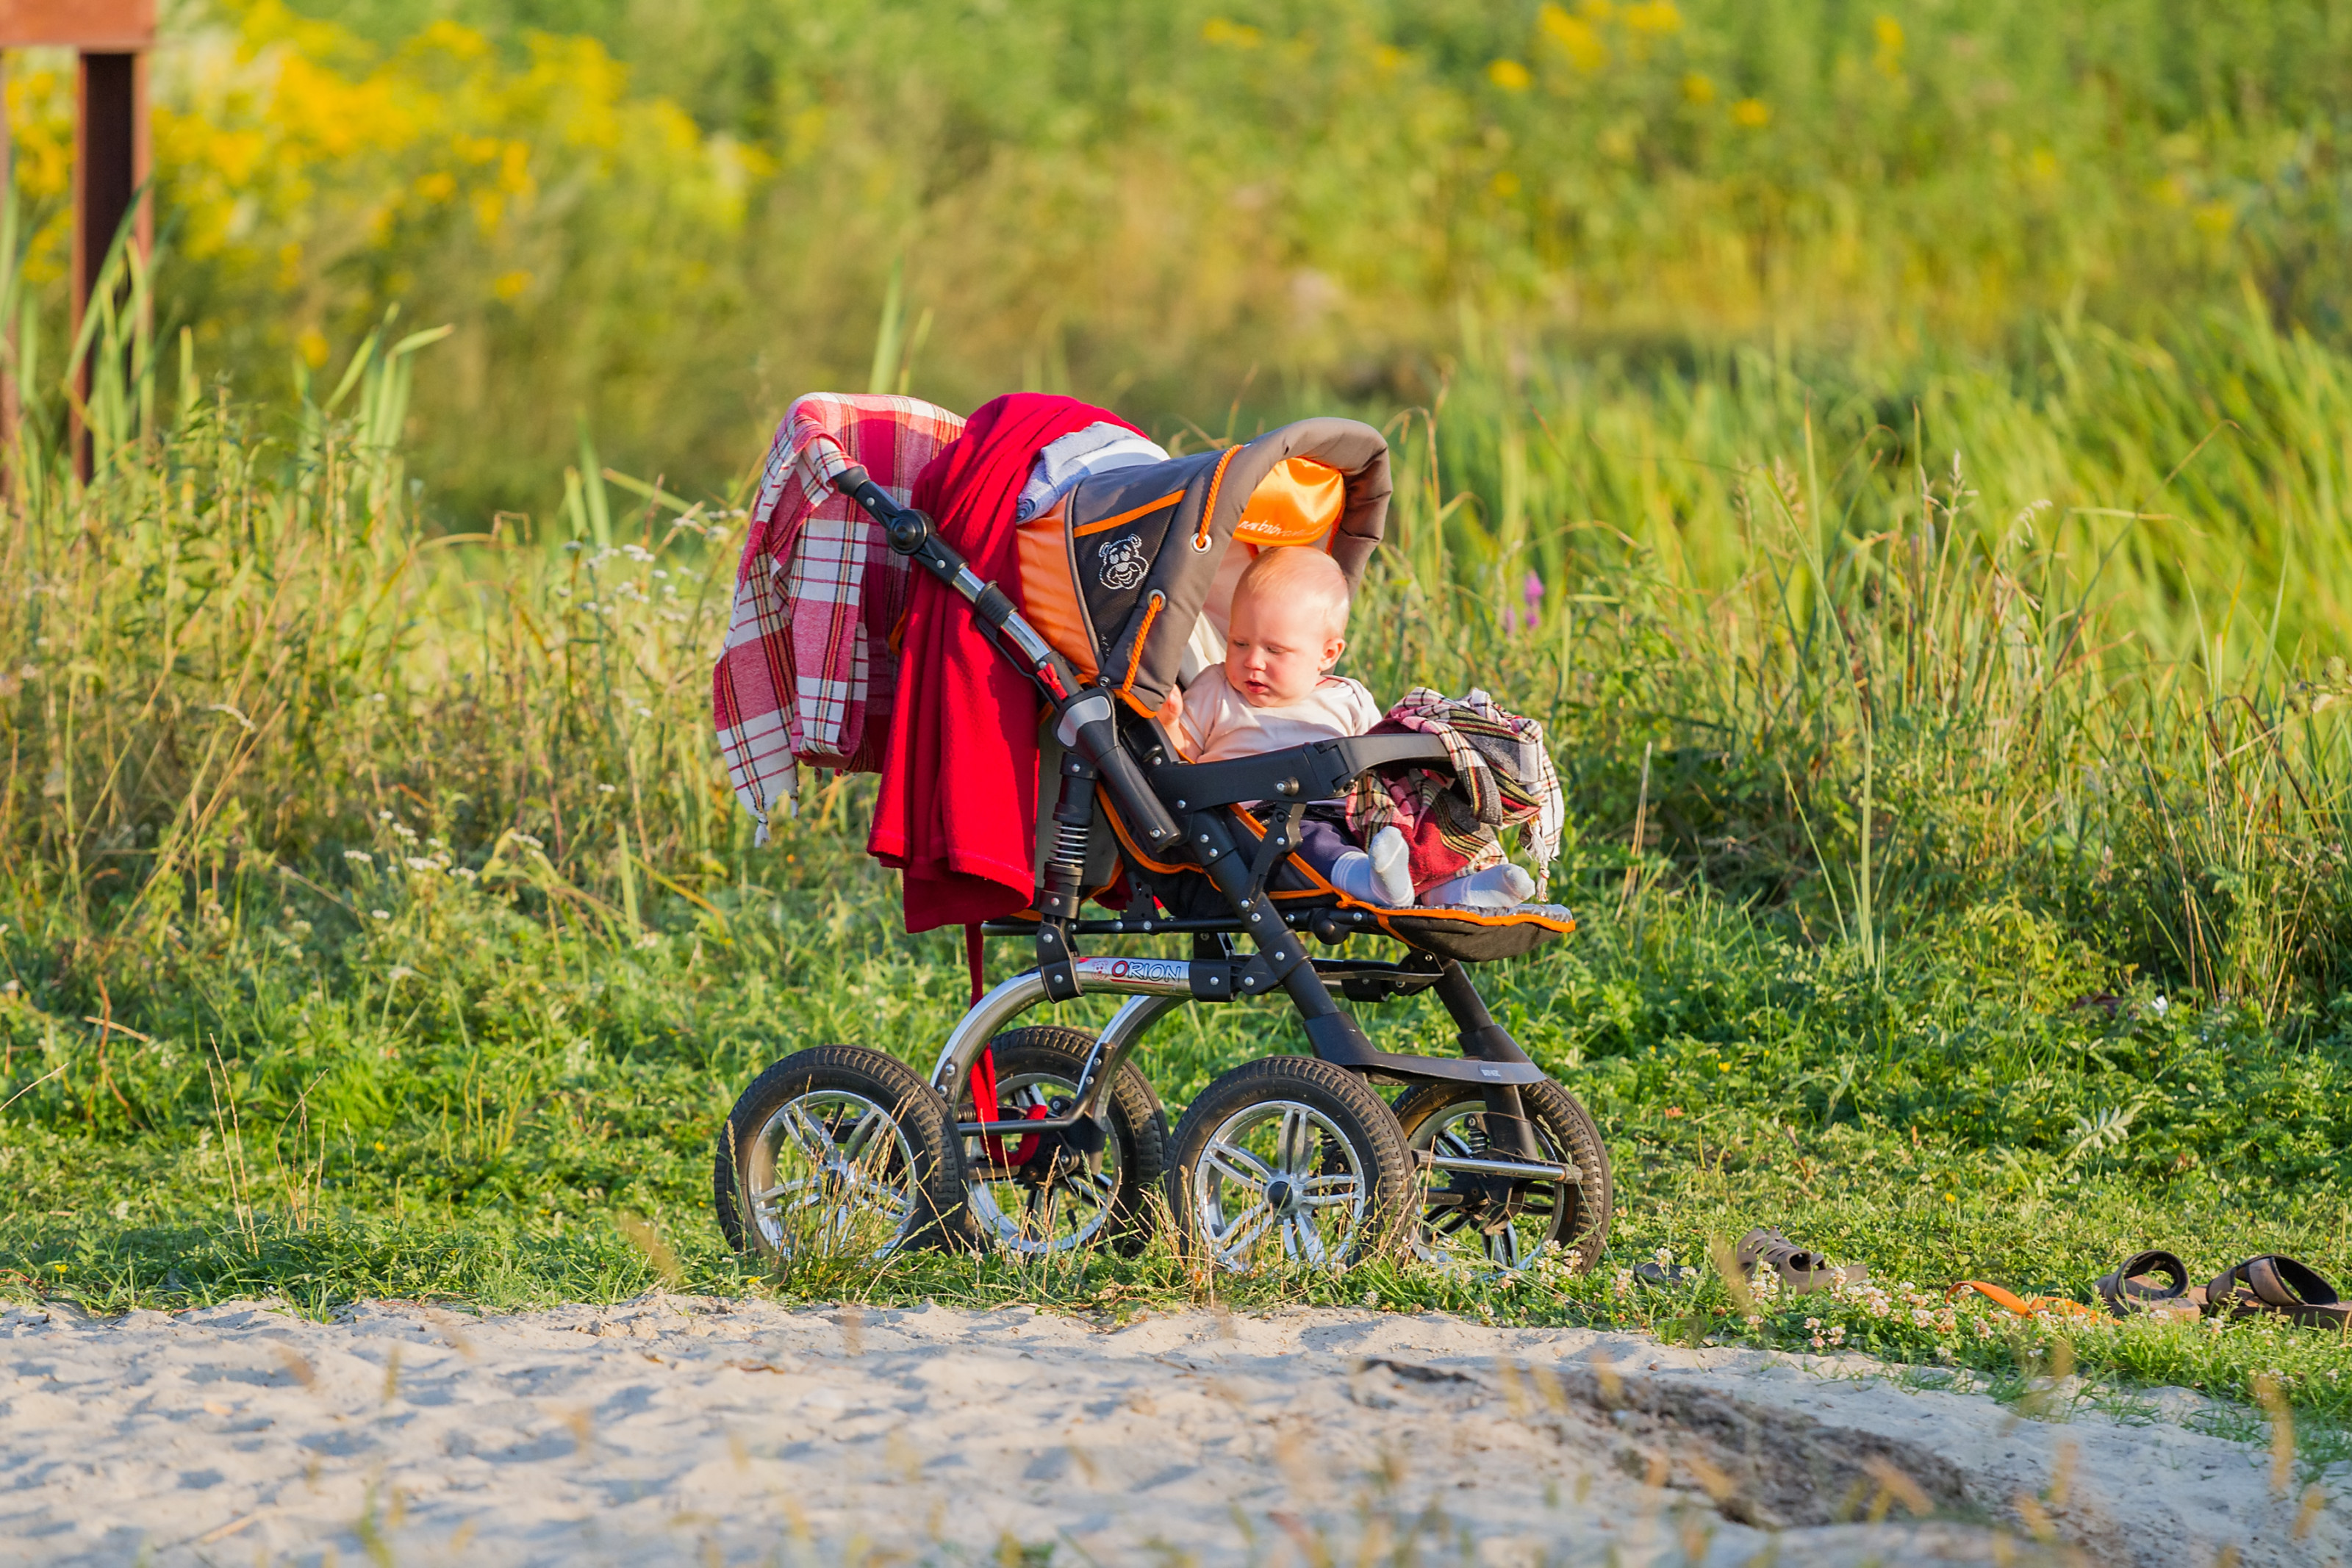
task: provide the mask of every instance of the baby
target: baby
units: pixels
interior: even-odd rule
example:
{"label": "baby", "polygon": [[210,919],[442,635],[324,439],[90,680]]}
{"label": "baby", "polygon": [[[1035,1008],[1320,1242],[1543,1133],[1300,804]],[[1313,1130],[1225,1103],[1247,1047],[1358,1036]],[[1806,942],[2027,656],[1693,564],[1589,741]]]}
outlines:
{"label": "baby", "polygon": [[[1348,583],[1337,561],[1318,549],[1292,547],[1265,549],[1244,571],[1233,592],[1224,662],[1202,672],[1183,698],[1177,736],[1193,762],[1212,762],[1369,732],[1384,712],[1363,684],[1329,674],[1344,650],[1349,604]],[[1534,893],[1533,879],[1508,863],[1450,880],[1418,898],[1409,874],[1409,846],[1395,827],[1382,828],[1365,847],[1349,838],[1337,802],[1317,802],[1301,823],[1298,854],[1342,893],[1360,902],[1399,907],[1422,903],[1512,907]]]}

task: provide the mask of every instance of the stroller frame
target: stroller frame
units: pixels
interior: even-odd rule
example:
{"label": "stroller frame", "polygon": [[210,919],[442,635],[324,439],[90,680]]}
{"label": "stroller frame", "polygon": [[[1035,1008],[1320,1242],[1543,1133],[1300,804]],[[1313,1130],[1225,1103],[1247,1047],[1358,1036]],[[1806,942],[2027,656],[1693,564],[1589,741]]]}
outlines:
{"label": "stroller frame", "polygon": [[[1000,587],[981,578],[922,511],[898,504],[854,463],[832,481],[883,528],[890,547],[965,600],[987,640],[1029,677],[1052,710],[1055,733],[1065,747],[1055,807],[1056,840],[1036,896],[1037,919],[988,921],[983,935],[1033,938],[1037,967],[1000,983],[972,1006],[950,1033],[928,1080],[950,1102],[996,1031],[1031,1007],[1097,992],[1132,997],[1099,1035],[1069,1112],[1046,1120],[954,1122],[961,1135],[1013,1135],[1066,1129],[1097,1113],[1108,1085],[1150,1025],[1183,1001],[1222,1002],[1283,990],[1298,1010],[1314,1055],[1377,1083],[1468,1082],[1480,1086],[1495,1145],[1517,1156],[1506,1161],[1424,1153],[1425,1165],[1490,1176],[1579,1182],[1577,1168],[1540,1159],[1519,1091],[1547,1076],[1488,1011],[1459,960],[1419,955],[1404,963],[1310,958],[1303,936],[1335,944],[1371,922],[1365,911],[1317,908],[1286,915],[1267,894],[1267,880],[1295,841],[1305,802],[1333,797],[1370,768],[1396,763],[1446,768],[1445,747],[1429,736],[1351,737],[1213,764],[1171,763],[1155,747],[1151,778],[1123,742],[1109,694],[1082,682],[1071,663],[1036,631]],[[1087,839],[1102,792],[1123,838],[1150,852],[1181,853],[1203,871],[1230,910],[1228,918],[1080,918]],[[1459,1060],[1380,1051],[1332,997],[1386,1001],[1433,989],[1459,1029]],[[1190,960],[1081,956],[1071,939],[1092,935],[1192,936]],[[1289,801],[1287,816],[1245,847],[1226,809],[1252,800]],[[1247,936],[1256,951],[1243,958],[1233,937]]]}

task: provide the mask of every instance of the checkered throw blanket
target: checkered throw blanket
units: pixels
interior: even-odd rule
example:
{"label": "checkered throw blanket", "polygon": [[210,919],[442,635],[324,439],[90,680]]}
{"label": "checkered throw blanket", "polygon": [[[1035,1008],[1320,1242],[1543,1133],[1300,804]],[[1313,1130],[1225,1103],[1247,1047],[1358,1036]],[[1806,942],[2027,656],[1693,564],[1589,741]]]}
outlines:
{"label": "checkered throw blanket", "polygon": [[750,517],[726,643],[713,673],[713,711],[719,746],[737,797],[760,821],[759,841],[765,842],[770,810],[797,805],[797,762],[847,770],[877,770],[887,740],[897,668],[889,640],[907,601],[908,562],[891,552],[882,532],[855,502],[833,490],[831,479],[854,462],[903,505],[920,472],[963,427],[960,416],[919,401],[899,396],[813,394],[795,400],[780,423]]}
{"label": "checkered throw blanket", "polygon": [[1383,826],[1397,826],[1409,842],[1412,882],[1420,889],[1504,861],[1501,831],[1517,826],[1536,864],[1538,901],[1544,897],[1564,825],[1564,800],[1538,722],[1500,708],[1483,689],[1459,700],[1417,686],[1390,710],[1370,733],[1420,732],[1444,740],[1454,769],[1452,776],[1420,766],[1374,770],[1360,777],[1345,806],[1350,827],[1364,843]]}

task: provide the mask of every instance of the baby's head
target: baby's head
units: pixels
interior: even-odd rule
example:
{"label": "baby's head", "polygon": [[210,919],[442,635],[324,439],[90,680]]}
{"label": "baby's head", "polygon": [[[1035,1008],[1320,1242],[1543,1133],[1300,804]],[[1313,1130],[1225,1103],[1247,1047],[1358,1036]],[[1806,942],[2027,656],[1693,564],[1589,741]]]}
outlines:
{"label": "baby's head", "polygon": [[1340,567],[1328,554],[1309,547],[1285,547],[1263,550],[1238,580],[1233,594],[1224,670],[1229,684],[1251,707],[1285,706],[1306,698],[1342,653],[1349,604],[1349,586]]}

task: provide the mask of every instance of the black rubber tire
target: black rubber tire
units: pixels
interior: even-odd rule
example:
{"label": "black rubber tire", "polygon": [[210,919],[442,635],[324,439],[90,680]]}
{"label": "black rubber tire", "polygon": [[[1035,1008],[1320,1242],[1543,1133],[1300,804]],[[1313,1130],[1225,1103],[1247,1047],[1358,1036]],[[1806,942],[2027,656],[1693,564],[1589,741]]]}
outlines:
{"label": "black rubber tire", "polygon": [[746,1089],[730,1112],[717,1141],[713,1176],[714,1203],[719,1227],[730,1248],[742,1256],[776,1260],[774,1249],[748,1230],[739,1206],[738,1149],[751,1150],[749,1176],[759,1178],[761,1155],[751,1145],[761,1130],[787,1103],[814,1092],[842,1092],[860,1096],[887,1111],[908,1141],[915,1167],[908,1186],[914,1199],[914,1211],[899,1246],[929,1249],[961,1247],[967,1241],[963,1162],[945,1103],[911,1068],[883,1053],[862,1046],[831,1045],[804,1050],[771,1065]]}
{"label": "black rubber tire", "polygon": [[[1583,1178],[1580,1187],[1561,1186],[1562,1213],[1555,1242],[1576,1273],[1589,1273],[1597,1266],[1606,1247],[1613,1204],[1609,1156],[1597,1125],[1578,1099],[1561,1084],[1549,1080],[1520,1087],[1521,1100],[1538,1133],[1561,1157],[1561,1164],[1572,1164]],[[1408,1144],[1424,1121],[1466,1101],[1483,1103],[1483,1092],[1477,1084],[1438,1082],[1412,1087],[1395,1102],[1394,1112]]]}
{"label": "black rubber tire", "polygon": [[[1138,1253],[1148,1240],[1165,1170],[1170,1131],[1164,1109],[1144,1076],[1129,1061],[1114,1075],[1101,1105],[1118,1156],[1118,1178],[1101,1240],[1125,1255]],[[1073,1098],[1097,1037],[1079,1030],[1056,1025],[1033,1025],[1003,1031],[990,1040],[999,1082],[1033,1075],[1047,1078]],[[956,1121],[972,1119],[969,1080],[953,1095]],[[970,1144],[978,1140],[965,1140],[962,1149],[968,1186],[980,1179]],[[975,1217],[971,1231],[974,1245],[986,1245],[987,1239]]]}
{"label": "black rubber tire", "polygon": [[1187,1108],[1175,1129],[1165,1186],[1180,1240],[1192,1255],[1213,1259],[1217,1255],[1200,1233],[1200,1218],[1192,1197],[1194,1172],[1213,1135],[1228,1119],[1257,1104],[1290,1101],[1319,1113],[1349,1145],[1370,1190],[1362,1221],[1333,1263],[1340,1270],[1375,1254],[1395,1239],[1411,1210],[1413,1168],[1398,1123],[1390,1109],[1360,1077],[1332,1063],[1304,1056],[1276,1056],[1244,1063],[1214,1080]]}

